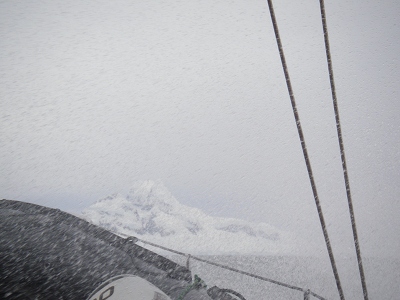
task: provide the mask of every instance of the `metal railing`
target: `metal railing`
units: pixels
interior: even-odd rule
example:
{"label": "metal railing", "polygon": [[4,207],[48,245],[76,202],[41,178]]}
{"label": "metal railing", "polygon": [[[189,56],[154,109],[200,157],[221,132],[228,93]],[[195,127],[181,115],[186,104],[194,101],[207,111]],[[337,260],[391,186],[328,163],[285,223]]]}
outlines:
{"label": "metal railing", "polygon": [[[224,265],[214,262],[195,256],[168,248],[163,246],[134,237],[134,238],[143,243],[166,251],[182,256],[184,256],[187,258],[186,263],[186,268],[189,269],[190,267],[190,259],[198,261],[211,265],[224,269],[244,275],[264,281],[277,285],[290,289],[295,290],[302,292],[305,300],[309,300],[311,296],[321,300],[327,300],[327,299],[315,293],[309,289],[299,287],[268,278],[254,274],[241,270]],[[126,238],[132,238],[131,236]]]}

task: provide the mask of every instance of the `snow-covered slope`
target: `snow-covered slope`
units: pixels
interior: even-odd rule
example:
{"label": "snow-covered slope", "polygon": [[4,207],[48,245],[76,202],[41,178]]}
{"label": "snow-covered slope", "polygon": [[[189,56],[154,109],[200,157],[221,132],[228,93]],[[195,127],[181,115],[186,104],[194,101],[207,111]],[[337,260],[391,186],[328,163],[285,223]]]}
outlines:
{"label": "snow-covered slope", "polygon": [[95,224],[115,232],[133,236],[177,250],[194,254],[226,254],[230,253],[251,254],[268,254],[292,252],[293,248],[291,244],[290,234],[280,231],[265,223],[253,223],[242,220],[230,218],[219,218],[208,216],[199,209],[183,205],[178,202],[161,182],[147,181],[143,181],[135,183],[127,196],[119,194],[112,195],[98,201],[83,211],[83,217]]}

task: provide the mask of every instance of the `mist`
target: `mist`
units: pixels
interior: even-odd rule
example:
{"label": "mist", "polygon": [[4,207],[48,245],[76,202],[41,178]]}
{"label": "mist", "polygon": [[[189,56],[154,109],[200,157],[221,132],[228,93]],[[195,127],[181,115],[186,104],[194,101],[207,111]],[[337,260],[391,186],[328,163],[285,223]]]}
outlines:
{"label": "mist", "polygon": [[[294,233],[299,244],[325,254],[324,242],[304,162],[266,3],[262,1],[57,1],[3,1],[0,5],[0,133],[1,197],[36,203],[77,213],[100,198],[117,192],[126,193],[135,181],[150,179],[161,180],[181,203],[200,208],[211,215],[263,222]],[[400,248],[399,189],[400,162],[399,77],[399,27],[400,3],[393,1],[365,1],[361,4],[341,0],[326,4],[328,25],[343,133],[361,249],[366,256],[397,256]],[[318,2],[304,1],[280,1],[274,4],[300,116],[334,251],[353,255],[353,244],[332,106]]]}

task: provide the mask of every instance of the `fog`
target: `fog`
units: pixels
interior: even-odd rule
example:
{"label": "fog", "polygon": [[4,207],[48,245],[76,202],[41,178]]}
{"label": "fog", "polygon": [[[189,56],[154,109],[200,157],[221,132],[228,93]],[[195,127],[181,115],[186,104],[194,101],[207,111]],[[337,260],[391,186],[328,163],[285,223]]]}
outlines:
{"label": "fog", "polygon": [[[0,6],[0,163],[1,167],[0,190],[2,198],[26,201],[78,213],[98,199],[117,192],[126,193],[135,181],[149,179],[161,180],[181,203],[199,208],[215,216],[226,216],[267,223],[294,233],[300,246],[325,254],[325,247],[288,96],[267,5],[264,1],[247,0],[225,1],[126,1],[45,1],[1,1]],[[326,3],[327,17],[341,120],[361,250],[366,255],[397,256],[400,248],[400,190],[399,186],[400,160],[399,75],[400,32],[399,27],[400,5],[397,1],[364,1],[360,3],[339,0]],[[354,255],[351,231],[332,106],[318,1],[291,1],[283,0],[274,2],[279,26],[308,149],[334,250],[347,255]]]}

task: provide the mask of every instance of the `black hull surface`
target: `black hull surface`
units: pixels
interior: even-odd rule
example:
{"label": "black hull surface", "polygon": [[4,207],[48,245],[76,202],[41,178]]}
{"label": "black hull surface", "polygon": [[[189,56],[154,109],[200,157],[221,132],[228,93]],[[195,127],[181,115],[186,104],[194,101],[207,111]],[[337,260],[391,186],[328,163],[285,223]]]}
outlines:
{"label": "black hull surface", "polygon": [[[125,239],[77,217],[59,210],[22,202],[10,200],[0,200],[0,299],[87,299],[100,287],[111,278],[120,277],[127,274],[137,276],[144,279],[158,288],[172,299],[180,298],[185,300],[204,299],[234,299],[227,295],[220,297],[210,297],[207,293],[206,289],[201,287],[193,288],[182,298],[182,294],[192,283],[192,277],[189,270],[163,257],[136,244],[136,238]],[[110,293],[101,299],[114,299]]]}

